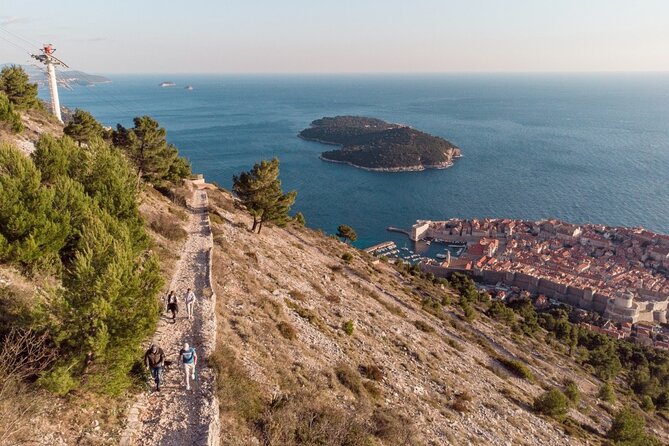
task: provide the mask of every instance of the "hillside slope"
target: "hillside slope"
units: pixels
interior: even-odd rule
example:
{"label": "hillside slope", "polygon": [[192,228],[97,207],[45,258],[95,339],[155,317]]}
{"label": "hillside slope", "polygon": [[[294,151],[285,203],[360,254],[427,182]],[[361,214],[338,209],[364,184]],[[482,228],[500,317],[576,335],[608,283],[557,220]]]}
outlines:
{"label": "hillside slope", "polygon": [[[448,306],[443,321],[422,309],[425,295],[453,296],[453,292],[417,277],[400,274],[395,268],[315,231],[294,226],[284,229],[269,227],[259,235],[247,231],[249,219],[226,192],[210,193],[214,239],[214,289],[218,296],[219,346],[213,361],[219,364],[219,399],[222,407],[222,444],[301,444],[295,439],[314,420],[319,420],[319,432],[336,444],[368,444],[351,438],[334,440],[343,431],[362,437],[372,435],[377,444],[443,444],[518,445],[599,444],[609,427],[614,407],[597,400],[597,389],[602,385],[567,356],[554,352],[543,341],[512,337],[507,328],[484,317],[471,323],[461,321],[461,311]],[[566,378],[575,379],[583,395],[577,409],[571,409],[564,424],[536,414],[531,408],[534,398],[553,386],[563,386]],[[515,359],[526,365],[534,379],[517,378],[498,358]],[[350,263],[340,259],[345,251],[353,256]],[[655,430],[667,438],[666,424]]]}

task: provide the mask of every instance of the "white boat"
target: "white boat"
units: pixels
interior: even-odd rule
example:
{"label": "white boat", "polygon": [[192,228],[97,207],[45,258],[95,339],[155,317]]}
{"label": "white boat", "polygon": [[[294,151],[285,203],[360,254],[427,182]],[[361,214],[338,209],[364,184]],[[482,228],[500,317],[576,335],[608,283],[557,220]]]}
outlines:
{"label": "white boat", "polygon": [[172,87],[176,86],[176,83],[169,81],[165,81],[167,82],[162,82],[158,85],[161,87]]}
{"label": "white boat", "polygon": [[185,89],[190,91],[194,89],[193,88],[191,85],[189,85],[185,87]]}

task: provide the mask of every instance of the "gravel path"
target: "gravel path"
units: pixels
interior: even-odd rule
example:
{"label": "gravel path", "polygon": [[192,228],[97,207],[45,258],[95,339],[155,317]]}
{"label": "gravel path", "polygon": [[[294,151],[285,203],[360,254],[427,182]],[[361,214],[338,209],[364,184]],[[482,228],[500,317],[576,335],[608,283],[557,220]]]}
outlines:
{"label": "gravel path", "polygon": [[[121,440],[121,445],[141,445],[180,446],[217,444],[209,436],[210,425],[217,423],[217,405],[213,390],[214,374],[207,366],[205,358],[211,354],[215,341],[215,296],[205,297],[203,291],[211,294],[210,274],[209,270],[212,242],[207,206],[207,193],[197,190],[191,208],[188,236],[176,268],[170,287],[179,297],[179,312],[175,323],[163,312],[153,339],[164,350],[168,364],[164,373],[160,393],[153,390],[141,394],[130,410],[127,425]],[[198,355],[197,383],[190,390],[186,390],[183,368],[179,361],[178,352],[185,341],[194,346]],[[184,297],[188,287],[194,290],[197,297],[194,321],[188,321]]]}

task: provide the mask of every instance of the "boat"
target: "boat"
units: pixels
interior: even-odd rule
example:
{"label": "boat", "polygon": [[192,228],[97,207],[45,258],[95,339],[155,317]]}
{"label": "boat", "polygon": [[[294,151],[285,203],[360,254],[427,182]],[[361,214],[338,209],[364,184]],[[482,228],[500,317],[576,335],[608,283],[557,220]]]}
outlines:
{"label": "boat", "polygon": [[448,258],[448,255],[446,254],[438,253],[440,254],[436,254],[436,257],[440,259],[444,259]]}
{"label": "boat", "polygon": [[161,87],[172,87],[176,86],[176,83],[169,81],[164,81],[166,82],[162,82],[158,85]]}
{"label": "boat", "polygon": [[190,85],[189,85],[184,88],[187,90],[192,91],[193,89],[194,88]]}

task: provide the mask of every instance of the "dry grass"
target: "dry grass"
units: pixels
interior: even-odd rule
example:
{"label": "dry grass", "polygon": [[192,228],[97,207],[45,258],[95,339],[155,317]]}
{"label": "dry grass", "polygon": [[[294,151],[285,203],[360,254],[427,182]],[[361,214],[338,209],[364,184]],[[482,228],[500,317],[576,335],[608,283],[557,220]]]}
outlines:
{"label": "dry grass", "polygon": [[290,340],[295,340],[297,336],[296,330],[295,329],[290,323],[283,321],[282,321],[277,324],[277,328],[282,336],[287,339]]}
{"label": "dry grass", "polygon": [[341,298],[337,295],[333,294],[328,294],[324,296],[325,300],[331,303],[337,304],[341,302]]}
{"label": "dry grass", "polygon": [[421,331],[428,333],[434,333],[435,331],[434,327],[431,326],[431,325],[424,321],[420,320],[415,320],[413,323],[415,327]]}
{"label": "dry grass", "polygon": [[180,225],[167,215],[161,214],[154,217],[149,224],[150,228],[155,232],[172,241],[182,241],[186,239],[188,235],[186,230]]}
{"label": "dry grass", "polygon": [[376,381],[382,381],[384,377],[384,373],[382,368],[376,365],[372,364],[372,365],[359,365],[359,371],[361,375],[368,379]]}
{"label": "dry grass", "polygon": [[364,419],[353,411],[347,411],[336,406],[335,404],[317,397],[310,393],[305,392],[292,396],[278,396],[270,403],[260,419],[256,424],[259,438],[264,446],[287,446],[310,445],[345,446],[370,446],[370,433],[368,425]]}
{"label": "dry grass", "polygon": [[344,363],[340,363],[334,368],[335,375],[340,383],[345,387],[351,391],[357,398],[363,395],[364,389],[360,375],[355,371],[351,367]]}
{"label": "dry grass", "polygon": [[466,390],[455,395],[453,402],[451,404],[451,408],[456,411],[462,413],[471,411],[471,405],[472,397],[470,393]]}
{"label": "dry grass", "polygon": [[233,350],[225,346],[219,346],[209,359],[209,363],[217,373],[216,390],[219,401],[220,409],[223,414],[232,414],[246,421],[252,422],[260,418],[265,406],[263,393],[258,384],[250,378],[247,371],[237,358]]}

